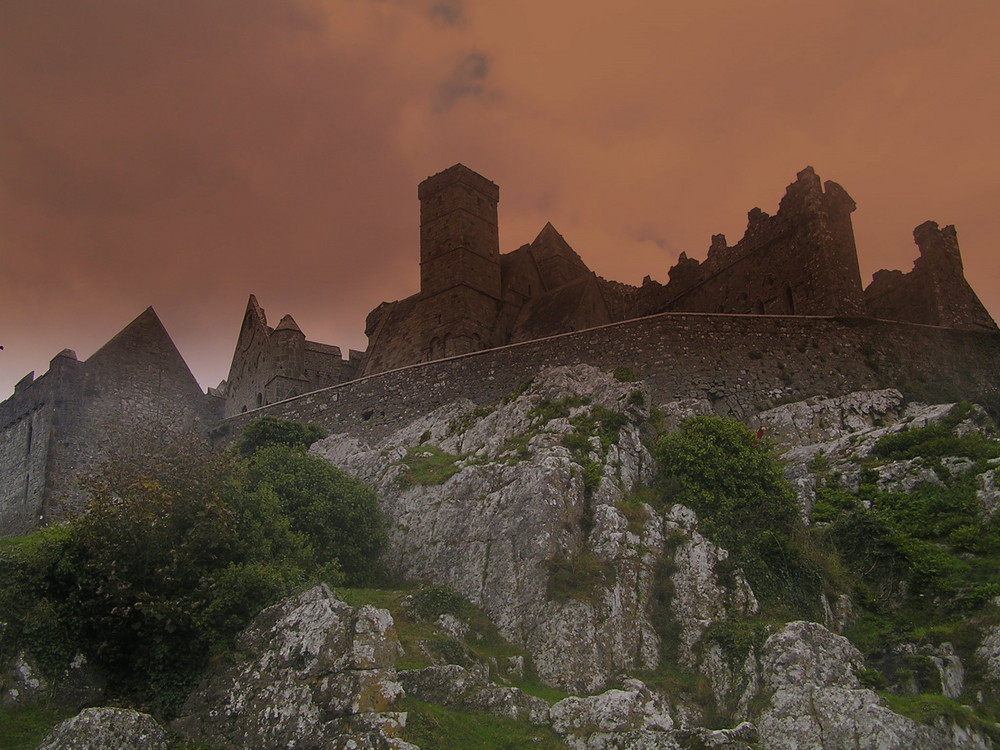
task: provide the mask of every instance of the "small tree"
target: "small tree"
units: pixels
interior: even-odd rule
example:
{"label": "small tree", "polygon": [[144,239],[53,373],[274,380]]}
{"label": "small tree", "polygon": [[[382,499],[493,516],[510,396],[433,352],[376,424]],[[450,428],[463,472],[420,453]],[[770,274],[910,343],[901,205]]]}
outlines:
{"label": "small tree", "polygon": [[383,576],[381,558],[387,542],[380,510],[374,492],[360,481],[349,476],[320,457],[308,454],[303,447],[275,444],[258,448],[250,460],[247,476],[248,489],[256,493],[273,493],[279,500],[283,514],[289,519],[291,529],[311,546],[317,564],[321,565],[336,561],[350,585],[372,584]]}

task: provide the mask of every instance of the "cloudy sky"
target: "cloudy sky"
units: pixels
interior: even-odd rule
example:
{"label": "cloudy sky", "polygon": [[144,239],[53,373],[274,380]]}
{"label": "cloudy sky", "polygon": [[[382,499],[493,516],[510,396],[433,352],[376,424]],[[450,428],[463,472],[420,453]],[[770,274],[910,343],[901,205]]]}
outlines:
{"label": "cloudy sky", "polygon": [[917,252],[911,230],[926,219],[956,225],[969,279],[995,318],[1000,316],[1000,285],[997,134],[1000,112],[1000,4],[995,0],[616,0],[69,0],[4,0],[0,7],[0,346],[0,399],[28,370],[40,375],[63,347],[85,358],[145,308],[153,305],[204,388],[225,378],[248,293],[255,293],[273,324],[290,312],[312,340],[364,349],[364,316],[381,301],[405,297],[418,290],[418,181],[460,161],[501,185],[501,250],[529,242],[549,220],[602,276],[636,284],[647,274],[663,282],[681,250],[703,259],[713,232],[738,241],[753,206],[773,213],[785,187],[806,164],[845,187],[859,204],[854,220],[865,283],[879,267],[910,269]]}

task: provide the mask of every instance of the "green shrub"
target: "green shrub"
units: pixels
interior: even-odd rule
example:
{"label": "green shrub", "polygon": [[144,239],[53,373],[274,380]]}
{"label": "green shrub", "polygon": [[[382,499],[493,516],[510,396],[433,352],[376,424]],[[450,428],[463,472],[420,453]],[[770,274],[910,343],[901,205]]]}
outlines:
{"label": "green shrub", "polygon": [[613,372],[613,377],[617,380],[624,383],[632,383],[637,382],[642,378],[639,372],[633,368],[625,366],[618,366]]}
{"label": "green shrub", "polygon": [[463,598],[447,585],[424,585],[411,596],[411,605],[415,614],[427,621],[434,622],[443,614],[460,615],[466,603]]}
{"label": "green shrub", "polygon": [[615,579],[615,569],[613,564],[599,559],[588,550],[584,550],[568,558],[557,558],[546,563],[549,572],[547,591],[549,599],[560,601],[571,599],[590,601],[594,598],[598,589],[612,585]]}
{"label": "green shrub", "polygon": [[265,416],[253,420],[244,428],[243,435],[236,445],[237,450],[245,457],[250,457],[260,448],[270,445],[307,448],[313,443],[325,437],[325,434],[321,428],[313,424],[306,425],[295,421],[281,419],[271,416]]}
{"label": "green shrub", "polygon": [[80,483],[88,496],[85,512],[63,525],[0,548],[0,619],[7,624],[0,638],[3,648],[26,647],[50,674],[62,668],[73,655],[81,652],[107,676],[112,699],[147,705],[168,716],[180,705],[210,655],[228,648],[234,635],[262,608],[312,581],[367,580],[380,570],[378,558],[385,539],[373,493],[301,446],[261,442],[246,462],[236,452],[216,453],[195,437],[157,435],[121,441],[124,447]]}
{"label": "green shrub", "polygon": [[803,616],[817,613],[823,586],[821,567],[812,556],[815,551],[807,544],[794,493],[767,444],[757,440],[747,427],[731,420],[702,416],[685,420],[677,432],[661,437],[653,450],[658,466],[656,484],[663,506],[678,502],[697,511],[701,532],[731,553],[733,562],[743,570],[754,592],[766,603],[788,609]]}
{"label": "green shrub", "polygon": [[409,448],[403,462],[407,467],[407,471],[404,477],[404,485],[433,485],[442,484],[461,469],[457,463],[461,457],[444,452],[434,445],[422,445]]}
{"label": "green shrub", "polygon": [[281,513],[287,518],[292,532],[302,538],[311,547],[316,565],[323,566],[337,561],[349,586],[370,585],[382,577],[380,558],[387,540],[377,499],[373,491],[358,480],[347,475],[322,458],[308,454],[303,449],[280,445],[273,445],[258,450],[254,455],[247,472],[247,484],[252,493],[273,492],[279,500]]}

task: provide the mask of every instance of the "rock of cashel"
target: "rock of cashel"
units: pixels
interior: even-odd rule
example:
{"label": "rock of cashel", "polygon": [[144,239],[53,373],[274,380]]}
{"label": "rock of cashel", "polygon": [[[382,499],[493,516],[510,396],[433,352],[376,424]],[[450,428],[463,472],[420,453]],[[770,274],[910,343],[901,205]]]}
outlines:
{"label": "rock of cashel", "polygon": [[812,396],[838,396],[862,389],[895,387],[914,400],[968,398],[1000,411],[1000,330],[965,279],[955,228],[927,221],[913,231],[919,254],[910,272],[881,270],[863,287],[851,219],[856,204],[843,188],[805,168],[788,187],[774,215],[751,209],[745,235],[732,246],[722,234],[713,236],[704,262],[682,253],[662,284],[647,277],[639,288],[597,276],[555,227],[547,223],[531,242],[502,254],[498,236],[499,186],[458,163],[420,183],[419,291],[406,299],[378,304],[366,318],[367,351],[361,353],[307,340],[290,314],[271,327],[255,296],[249,299],[227,379],[204,394],[151,307],[84,362],[68,349],[56,355],[45,375],[27,374],[0,408],[0,536],[21,535],[77,503],[74,478],[100,463],[108,442],[143,424],[200,432],[224,441],[252,417],[268,414],[314,422],[331,431],[370,437],[388,434],[405,420],[463,397],[481,405],[497,403],[538,371],[551,366],[585,364],[612,371],[620,367],[641,374],[659,403],[695,398],[710,404],[713,413],[744,419],[780,403]]}

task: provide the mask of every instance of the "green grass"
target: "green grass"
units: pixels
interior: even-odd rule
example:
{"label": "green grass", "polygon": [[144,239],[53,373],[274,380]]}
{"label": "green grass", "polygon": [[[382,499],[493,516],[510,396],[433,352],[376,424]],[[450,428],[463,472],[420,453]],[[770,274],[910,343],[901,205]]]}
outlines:
{"label": "green grass", "polygon": [[408,448],[407,456],[402,460],[408,469],[405,475],[405,482],[412,485],[437,485],[442,484],[461,469],[457,464],[461,457],[447,453],[432,445],[422,445]]}
{"label": "green grass", "polygon": [[562,750],[567,747],[552,730],[546,727],[535,727],[523,719],[513,721],[479,712],[453,710],[407,697],[401,703],[401,708],[408,712],[407,723],[403,738],[425,750],[519,750],[525,748],[535,748],[539,750]]}
{"label": "green grass", "polygon": [[983,733],[995,742],[1000,741],[1000,732],[992,719],[980,717],[968,707],[938,694],[923,694],[915,696],[901,696],[886,692],[878,692],[889,708],[898,713],[923,724],[934,725],[939,717],[944,717],[963,727]]}
{"label": "green grass", "polygon": [[56,724],[74,714],[36,706],[23,708],[0,708],[0,750],[33,750]]}

